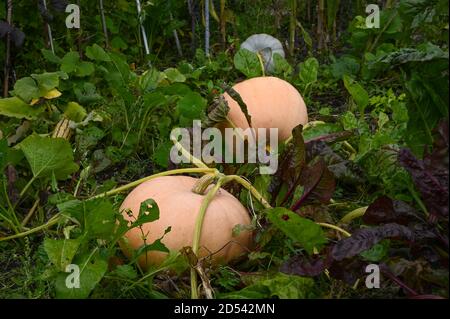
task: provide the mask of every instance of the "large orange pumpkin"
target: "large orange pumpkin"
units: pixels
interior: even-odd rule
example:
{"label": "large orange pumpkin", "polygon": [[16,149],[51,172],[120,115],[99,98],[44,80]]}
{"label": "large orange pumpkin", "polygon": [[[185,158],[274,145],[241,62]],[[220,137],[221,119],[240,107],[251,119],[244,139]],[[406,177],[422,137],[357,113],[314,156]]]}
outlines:
{"label": "large orange pumpkin", "polygon": [[[164,176],[145,182],[135,188],[125,199],[121,206],[121,210],[125,219],[131,221],[136,220],[127,214],[127,210],[131,210],[135,218],[137,218],[141,202],[151,198],[157,203],[160,213],[160,218],[153,222],[147,223],[142,226],[143,232],[147,234],[146,241],[149,244],[162,236],[167,227],[171,226],[171,231],[165,235],[162,241],[169,250],[179,250],[186,246],[192,246],[196,218],[205,195],[197,194],[191,191],[198,179],[186,176]],[[246,248],[250,245],[252,235],[250,231],[242,231],[234,238],[232,232],[235,225],[249,225],[251,221],[247,210],[236,198],[224,189],[220,189],[208,207],[204,220],[200,240],[199,256],[203,257],[215,253],[212,257],[214,262],[220,262],[227,263],[246,252]],[[144,244],[140,228],[133,228],[127,232],[121,246],[126,255],[131,256],[130,248],[136,250]],[[167,253],[156,251],[148,251],[147,260],[149,264],[161,264],[166,257]],[[143,254],[139,259],[139,263],[143,268],[147,268],[146,258]]]}
{"label": "large orange pumpkin", "polygon": [[[247,106],[251,118],[252,126],[256,130],[259,128],[271,129],[269,128],[278,128],[278,133],[279,141],[284,141],[290,137],[293,129],[300,124],[305,125],[308,121],[308,116],[305,103],[299,92],[289,83],[276,77],[256,77],[236,84],[233,89],[238,92],[244,102]],[[249,125],[237,102],[230,97],[228,93],[224,93],[224,97],[230,108],[228,115],[229,119],[239,128],[246,129]],[[269,136],[267,131],[267,137]]]}

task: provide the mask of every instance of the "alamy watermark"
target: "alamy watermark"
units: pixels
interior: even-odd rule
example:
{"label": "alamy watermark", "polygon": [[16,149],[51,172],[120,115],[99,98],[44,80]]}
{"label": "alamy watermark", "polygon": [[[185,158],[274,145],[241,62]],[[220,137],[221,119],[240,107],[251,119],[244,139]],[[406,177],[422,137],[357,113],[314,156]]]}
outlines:
{"label": "alamy watermark", "polygon": [[[252,128],[243,129],[239,128],[225,128],[225,137],[221,130],[212,127],[202,130],[200,120],[193,120],[192,136],[187,128],[176,128],[171,131],[171,139],[176,141],[188,152],[198,159],[202,160],[205,164],[216,163],[256,163],[261,164],[259,171],[262,174],[273,174],[277,171],[278,165],[278,128],[260,128],[256,129]],[[190,162],[189,158],[183,154],[175,144],[170,151],[170,158],[173,163],[177,164]]]}
{"label": "alamy watermark", "polygon": [[369,14],[366,18],[366,27],[369,28],[380,28],[380,9],[378,5],[374,4],[368,4],[365,11]]}

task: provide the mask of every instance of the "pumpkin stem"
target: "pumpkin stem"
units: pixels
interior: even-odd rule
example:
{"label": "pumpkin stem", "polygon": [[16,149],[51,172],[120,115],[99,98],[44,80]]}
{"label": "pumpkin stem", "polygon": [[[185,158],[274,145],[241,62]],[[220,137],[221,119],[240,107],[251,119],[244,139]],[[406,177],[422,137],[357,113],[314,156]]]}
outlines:
{"label": "pumpkin stem", "polygon": [[193,192],[200,195],[204,195],[207,189],[216,179],[216,175],[214,174],[206,174],[199,178],[192,189],[192,193]]}

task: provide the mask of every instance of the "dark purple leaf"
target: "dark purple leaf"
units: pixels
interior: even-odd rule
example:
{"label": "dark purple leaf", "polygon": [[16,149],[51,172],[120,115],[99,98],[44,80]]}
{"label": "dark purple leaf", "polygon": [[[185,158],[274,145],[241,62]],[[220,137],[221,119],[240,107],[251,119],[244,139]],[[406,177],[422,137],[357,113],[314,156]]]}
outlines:
{"label": "dark purple leaf", "polygon": [[438,133],[434,143],[433,152],[425,154],[423,160],[417,159],[409,149],[402,149],[399,153],[398,158],[400,163],[410,174],[430,214],[442,218],[447,218],[449,211],[448,207],[449,187],[448,183],[449,175],[448,131],[448,122],[442,122],[437,129]]}
{"label": "dark purple leaf", "polygon": [[334,261],[328,269],[331,276],[336,279],[343,281],[349,285],[353,285],[356,281],[358,279],[362,277],[367,275],[365,272],[366,263],[360,260],[361,259],[347,259],[340,261]]}
{"label": "dark purple leaf", "polygon": [[414,220],[417,216],[414,208],[409,205],[405,202],[398,200],[393,200],[386,196],[380,197],[371,204],[363,216],[363,220],[365,224],[375,225],[389,223],[396,223],[404,225]]}
{"label": "dark purple leaf", "polygon": [[399,153],[399,162],[411,175],[415,185],[419,191],[426,206],[430,213],[444,218],[448,216],[448,166],[446,171],[440,170],[434,167],[430,167],[422,160],[417,159],[409,149],[402,149]]}
{"label": "dark purple leaf", "polygon": [[332,148],[328,144],[323,141],[319,140],[313,140],[306,143],[306,158],[308,162],[315,158],[315,157],[320,156],[323,158],[329,169],[334,175],[336,179],[341,181],[347,184],[359,184],[363,183],[363,172],[359,166],[354,162],[343,159],[341,156],[334,152]]}
{"label": "dark purple leaf", "polygon": [[328,169],[323,159],[319,157],[315,162],[310,164],[303,169],[300,176],[300,185],[304,186],[304,191],[300,199],[292,206],[291,210],[295,211],[303,204],[307,201],[317,201],[325,204],[329,202],[334,192],[336,185],[333,173]]}
{"label": "dark purple leaf", "polygon": [[307,276],[311,277],[320,275],[321,273],[331,265],[332,261],[331,255],[327,254],[325,258],[319,256],[314,258],[309,257],[301,255],[294,256],[286,262],[281,266],[280,271],[287,274],[302,276]]}
{"label": "dark purple leaf", "polygon": [[302,133],[302,126],[300,125],[293,129],[293,138],[284,151],[277,171],[274,175],[269,186],[269,191],[272,196],[272,200],[274,202],[280,190],[282,185],[285,184],[288,186],[288,192],[283,201],[284,202],[291,196],[298,184],[300,174],[305,164],[305,146]]}
{"label": "dark purple leaf", "polygon": [[315,137],[305,141],[305,144],[312,144],[316,142],[320,141],[328,143],[333,143],[339,141],[346,140],[351,137],[354,133],[353,131],[339,131],[341,132],[336,132],[320,136]]}
{"label": "dark purple leaf", "polygon": [[355,256],[364,251],[371,248],[374,245],[386,238],[395,238],[402,237],[412,242],[415,239],[414,232],[405,226],[393,223],[389,223],[381,226],[376,227],[359,229],[353,233],[351,237],[340,240],[332,249],[332,255],[335,260],[341,260],[345,258],[349,258]]}

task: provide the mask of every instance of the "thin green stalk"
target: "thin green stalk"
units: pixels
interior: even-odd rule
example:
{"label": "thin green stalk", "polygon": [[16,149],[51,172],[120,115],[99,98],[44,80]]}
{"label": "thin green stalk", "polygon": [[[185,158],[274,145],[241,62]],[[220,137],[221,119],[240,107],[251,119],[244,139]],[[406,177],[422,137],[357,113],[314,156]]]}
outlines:
{"label": "thin green stalk", "polygon": [[88,198],[93,199],[105,197],[117,194],[139,185],[142,183],[158,177],[174,175],[178,174],[199,173],[215,173],[218,171],[214,168],[210,168],[206,167],[207,168],[191,168],[177,169],[163,172],[148,176],[114,189],[98,195]]}
{"label": "thin green stalk", "polygon": [[[204,198],[200,207],[196,220],[193,239],[192,248],[193,253],[197,256],[198,253],[202,227],[206,211],[210,203],[213,199],[217,192],[220,188],[224,179],[221,177],[214,187],[210,189]],[[196,271],[193,266],[190,273],[191,277],[191,299],[198,299],[197,282],[197,275]]]}
{"label": "thin green stalk", "polygon": [[58,223],[62,215],[58,214],[57,214],[51,218],[47,223],[34,228],[24,232],[9,236],[0,238],[0,242],[23,237],[27,236],[31,234],[48,228]]}

